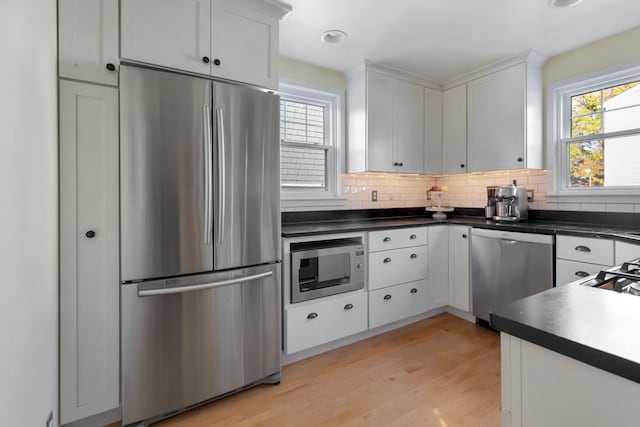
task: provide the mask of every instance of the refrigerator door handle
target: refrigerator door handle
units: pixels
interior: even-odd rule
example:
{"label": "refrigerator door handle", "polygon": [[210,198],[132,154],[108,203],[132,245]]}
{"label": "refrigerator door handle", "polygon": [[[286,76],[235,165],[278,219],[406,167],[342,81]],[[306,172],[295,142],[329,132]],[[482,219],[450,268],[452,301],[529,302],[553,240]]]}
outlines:
{"label": "refrigerator door handle", "polygon": [[165,295],[197,291],[227,286],[239,283],[257,280],[268,277],[273,275],[273,271],[268,271],[262,273],[216,282],[185,286],[181,286],[143,290],[138,290],[138,296],[141,297]]}
{"label": "refrigerator door handle", "polygon": [[204,244],[207,245],[211,243],[212,235],[212,216],[213,212],[212,199],[212,132],[210,109],[208,105],[203,105],[204,133],[204,155],[205,177],[205,183],[204,187],[205,195],[205,225],[204,230],[205,233]]}
{"label": "refrigerator door handle", "polygon": [[223,242],[223,233],[225,220],[226,200],[226,186],[225,179],[226,175],[225,166],[225,143],[223,110],[220,108],[216,108],[217,122],[218,156],[218,209],[217,224],[218,228],[217,239],[218,244]]}

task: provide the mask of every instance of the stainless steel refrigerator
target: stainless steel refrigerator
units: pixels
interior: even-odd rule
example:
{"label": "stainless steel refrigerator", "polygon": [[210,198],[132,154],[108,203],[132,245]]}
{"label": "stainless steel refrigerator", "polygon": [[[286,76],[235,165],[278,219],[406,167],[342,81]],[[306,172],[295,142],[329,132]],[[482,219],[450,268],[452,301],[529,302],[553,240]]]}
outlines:
{"label": "stainless steel refrigerator", "polygon": [[279,98],[274,94],[244,86],[176,73],[125,65],[120,68],[121,281],[122,406],[123,424],[164,416],[255,383],[280,381],[280,263],[279,152]]}

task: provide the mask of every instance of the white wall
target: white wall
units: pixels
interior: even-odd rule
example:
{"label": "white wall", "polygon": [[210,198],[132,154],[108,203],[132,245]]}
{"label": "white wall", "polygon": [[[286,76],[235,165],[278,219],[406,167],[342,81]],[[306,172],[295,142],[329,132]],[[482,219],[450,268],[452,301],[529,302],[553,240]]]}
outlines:
{"label": "white wall", "polygon": [[0,5],[0,54],[2,58],[0,69],[0,372],[0,426],[43,426],[50,411],[54,410],[54,420],[57,424],[58,339],[57,334],[58,273],[57,262],[57,95],[56,60],[56,2],[49,0],[1,0]]}

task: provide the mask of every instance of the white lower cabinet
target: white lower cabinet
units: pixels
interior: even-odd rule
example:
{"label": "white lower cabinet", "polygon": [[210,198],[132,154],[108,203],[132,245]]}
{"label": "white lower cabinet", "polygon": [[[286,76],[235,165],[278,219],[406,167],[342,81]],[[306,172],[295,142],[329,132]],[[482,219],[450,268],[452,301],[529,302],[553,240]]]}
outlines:
{"label": "white lower cabinet", "polygon": [[114,88],[62,80],[60,84],[60,422],[64,424],[104,412],[119,407],[119,262],[118,155],[118,90]]}
{"label": "white lower cabinet", "polygon": [[285,309],[286,345],[285,352],[290,354],[313,347],[351,335],[367,330],[368,311],[367,306],[367,292],[361,292],[323,300],[319,302],[306,304],[298,306],[292,305]]}
{"label": "white lower cabinet", "polygon": [[418,280],[427,277],[428,265],[428,259],[427,246],[419,246],[415,247],[406,248],[370,253],[369,256],[369,290],[378,289],[387,286]]}
{"label": "white lower cabinet", "polygon": [[559,286],[567,284],[587,276],[598,273],[599,271],[611,268],[610,266],[597,264],[593,264],[576,261],[560,259],[556,259],[556,285]]}
{"label": "white lower cabinet", "polygon": [[468,226],[449,226],[449,305],[460,310],[467,312],[471,311],[470,297],[471,293],[470,287],[469,266],[470,261],[469,248],[470,234]]}
{"label": "white lower cabinet", "polygon": [[427,279],[417,281],[389,287],[369,292],[369,327],[374,328],[425,312],[427,311]]}
{"label": "white lower cabinet", "polygon": [[636,259],[640,257],[640,241],[636,244],[628,243],[619,241],[615,241],[615,265],[619,265],[625,262],[631,261]]}
{"label": "white lower cabinet", "polygon": [[428,301],[427,308],[430,310],[441,307],[447,306],[449,302],[449,255],[448,251],[449,245],[449,228],[446,224],[441,226],[432,226],[428,227],[428,283]]}

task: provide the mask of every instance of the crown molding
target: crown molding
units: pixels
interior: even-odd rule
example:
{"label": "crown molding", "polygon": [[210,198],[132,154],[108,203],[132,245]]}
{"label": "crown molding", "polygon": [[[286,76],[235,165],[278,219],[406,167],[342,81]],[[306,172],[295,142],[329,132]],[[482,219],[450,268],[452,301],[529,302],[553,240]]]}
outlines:
{"label": "crown molding", "polygon": [[347,79],[351,79],[358,74],[362,73],[365,70],[372,70],[404,80],[408,81],[433,89],[442,90],[442,85],[439,83],[424,76],[395,67],[379,63],[366,59],[365,59],[363,64],[357,66],[346,73]]}

